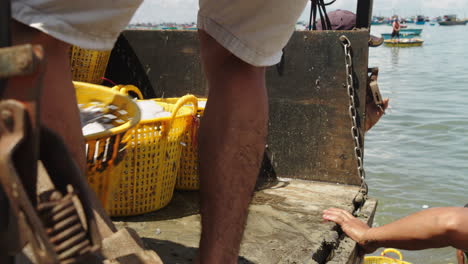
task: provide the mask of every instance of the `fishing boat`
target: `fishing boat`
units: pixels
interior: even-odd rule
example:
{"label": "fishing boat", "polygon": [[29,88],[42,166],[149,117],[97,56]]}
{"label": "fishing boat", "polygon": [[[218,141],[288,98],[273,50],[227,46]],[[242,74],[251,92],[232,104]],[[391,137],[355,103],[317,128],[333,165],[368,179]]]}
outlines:
{"label": "fishing boat", "polygon": [[458,20],[456,15],[446,15],[445,17],[444,15],[443,21],[439,21],[439,25],[444,26],[461,25],[466,25],[468,22],[467,20]]}
{"label": "fishing boat", "polygon": [[424,25],[426,21],[425,22],[425,17],[421,15],[418,15],[416,19],[416,20],[415,24],[420,25]]}
{"label": "fishing boat", "polygon": [[468,21],[464,20],[461,20],[457,21],[441,21],[440,20],[439,25],[444,26],[461,25],[466,25],[468,22]]}
{"label": "fishing boat", "polygon": [[422,46],[424,41],[424,40],[417,38],[412,38],[410,39],[390,39],[384,40],[384,44],[387,46],[394,47],[409,47]]}
{"label": "fishing boat", "polygon": [[[271,68],[266,72],[270,94],[270,119],[268,149],[260,181],[266,183],[259,186],[252,203],[240,253],[245,263],[362,263],[362,256],[357,253],[357,244],[336,233],[336,224],[324,224],[321,216],[323,208],[336,207],[346,208],[351,213],[355,213],[360,206],[359,216],[371,226],[377,205],[377,200],[366,196],[362,206],[356,204],[363,198],[356,199],[363,181],[359,174],[355,146],[355,137],[351,133],[351,118],[342,118],[349,115],[350,98],[346,91],[338,89],[349,77],[340,39],[343,35],[352,41],[353,80],[360,92],[356,94],[361,102],[365,102],[368,74],[369,28],[344,31],[295,31],[285,49],[285,54],[290,54],[285,64],[283,77]],[[154,98],[150,94],[172,96],[188,93],[206,95],[208,91],[200,60],[197,32],[189,30],[125,30],[117,42],[115,51],[109,60],[107,77],[118,83],[136,83],[146,98]],[[150,247],[167,263],[189,264],[197,249],[201,228],[198,200],[199,192],[175,192],[171,203],[162,210],[131,218],[120,219],[115,222],[118,227],[129,226],[151,243]],[[302,113],[323,113],[328,118],[303,118]],[[294,82],[295,92],[284,88]],[[360,105],[358,113],[363,113],[365,105]],[[310,83],[315,86],[311,94]],[[295,129],[283,129],[294,125]],[[281,180],[274,180],[277,175]],[[299,114],[282,114],[291,112]]]}
{"label": "fishing boat", "polygon": [[406,18],[402,19],[402,23],[409,24],[414,24],[415,22],[415,18],[411,17],[410,18]]}
{"label": "fishing boat", "polygon": [[[369,16],[372,12],[372,1],[358,1],[356,30],[336,31],[295,31],[284,49],[288,59],[284,61],[284,75],[270,67],[264,77],[268,81],[270,113],[268,148],[264,155],[259,184],[252,200],[239,255],[240,263],[362,263],[363,257],[358,251],[358,244],[342,234],[335,223],[323,223],[322,212],[323,208],[336,207],[346,209],[349,214],[359,215],[359,219],[371,227],[378,202],[368,194],[364,171],[364,130],[365,104],[356,104],[366,100],[366,90],[372,77],[368,77],[369,61]],[[179,134],[181,139],[138,140],[139,146],[132,150],[125,143],[109,147],[95,143],[100,155],[118,156],[115,160],[100,170],[125,166],[123,153],[128,153],[131,160],[135,156],[147,157],[145,161],[135,162],[134,167],[128,168],[128,186],[139,187],[127,192],[126,200],[108,197],[124,206],[143,205],[142,210],[126,210],[126,218],[114,219],[115,227],[100,208],[98,221],[82,222],[96,225],[87,225],[85,231],[94,234],[93,229],[97,231],[93,243],[107,236],[102,242],[109,245],[100,252],[98,246],[91,248],[93,254],[107,256],[108,249],[120,252],[108,252],[120,263],[162,263],[162,261],[149,261],[138,237],[144,237],[145,245],[154,257],[157,253],[165,263],[191,264],[197,252],[202,228],[198,192],[183,191],[172,194],[179,165],[177,155],[165,145],[186,146],[195,131],[180,131],[173,122],[178,108],[186,113],[191,113],[181,104],[167,106],[174,111],[167,126],[158,121],[157,127],[141,128],[147,133],[143,137]],[[158,30],[126,30],[119,36],[109,60],[106,76],[118,83],[133,84],[139,87],[145,98],[180,96],[187,93],[207,95],[208,89],[199,52],[198,32],[191,30],[181,30],[181,26],[165,24]],[[10,239],[12,253],[20,252],[24,244],[19,234],[32,235],[25,255],[12,258],[26,260],[17,263],[57,263],[55,255],[44,255],[60,250],[60,257],[90,244],[87,239],[79,244],[75,235],[55,248],[46,233],[38,233],[45,227],[33,208],[29,210],[35,225],[18,209],[18,225],[0,221],[0,242]],[[85,192],[81,197],[74,196],[72,201],[59,200],[46,204],[53,213],[45,219],[52,219],[57,237],[63,241],[77,232],[73,221],[80,221],[78,213],[70,212],[66,206],[88,196]],[[166,203],[160,197],[161,187],[169,191],[166,197],[173,198],[166,208],[157,212],[148,212],[150,205]],[[0,189],[12,188],[14,194],[17,181],[6,186],[4,176],[16,175],[12,169],[7,171],[10,175],[1,175]],[[15,219],[16,215],[9,215],[14,211],[0,203],[1,219]],[[0,168],[13,168],[14,163],[4,154]],[[0,244],[1,259],[13,259],[4,253],[11,248]],[[156,168],[167,162],[170,168],[167,174]],[[124,231],[121,237],[108,237],[118,229]],[[119,98],[114,94],[107,102],[114,104]],[[64,172],[68,166],[63,164],[47,164],[54,168],[63,165]],[[227,188],[216,188],[216,198]],[[151,171],[142,168],[144,163],[151,164]],[[82,259],[74,263],[98,263]],[[378,68],[372,68],[372,74],[377,78]],[[157,150],[161,148],[164,158],[160,159]],[[37,175],[47,174],[45,167]],[[171,184],[161,178],[173,178]],[[57,190],[50,197],[61,196]],[[106,228],[96,228],[100,221]],[[33,252],[38,257],[28,261]],[[159,143],[163,145],[149,145],[150,141]],[[344,84],[348,84],[346,89],[337,89]],[[13,203],[12,194],[6,201]],[[198,114],[193,103],[193,115]],[[4,229],[12,237],[4,236]],[[92,208],[84,206],[81,212]],[[294,90],[286,89],[293,84]],[[121,194],[117,188],[115,195]],[[131,238],[129,242],[121,238]]]}
{"label": "fishing boat", "polygon": [[385,17],[379,16],[373,16],[371,23],[371,25],[382,25],[387,23],[388,22],[384,20],[386,20]]}
{"label": "fishing boat", "polygon": [[382,25],[386,23],[385,21],[381,21],[373,20],[371,23],[371,25]]}
{"label": "fishing boat", "polygon": [[[401,33],[400,31],[400,36],[399,38],[403,39],[407,39],[416,38],[420,35],[419,34],[409,33]],[[382,33],[381,35],[384,40],[391,39],[392,39],[392,34],[390,33]]]}

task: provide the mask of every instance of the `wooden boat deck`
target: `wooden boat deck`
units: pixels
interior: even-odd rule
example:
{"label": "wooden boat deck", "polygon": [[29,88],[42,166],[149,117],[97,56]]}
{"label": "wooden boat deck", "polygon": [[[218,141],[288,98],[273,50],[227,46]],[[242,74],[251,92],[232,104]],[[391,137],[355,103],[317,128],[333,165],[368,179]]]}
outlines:
{"label": "wooden boat deck", "polygon": [[[321,217],[323,210],[330,207],[338,207],[353,212],[354,208],[352,201],[358,190],[356,186],[334,184],[301,180],[281,179],[279,183],[267,189],[257,192],[250,207],[250,212],[238,263],[333,263],[337,264],[352,263],[360,263],[355,250],[356,244],[348,238],[343,239],[335,224],[323,221]],[[197,192],[176,192],[173,200],[170,205],[162,210],[140,216],[114,219],[114,223],[119,227],[129,227],[135,229],[143,239],[147,247],[154,250],[165,263],[190,263],[196,254],[201,230]],[[374,199],[368,199],[358,215],[366,222],[371,223],[377,203]]]}

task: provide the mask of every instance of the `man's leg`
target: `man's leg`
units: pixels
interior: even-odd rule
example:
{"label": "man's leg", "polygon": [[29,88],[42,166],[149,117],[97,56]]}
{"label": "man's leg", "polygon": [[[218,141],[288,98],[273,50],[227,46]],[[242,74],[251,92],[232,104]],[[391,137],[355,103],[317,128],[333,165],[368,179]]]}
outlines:
{"label": "man's leg", "polygon": [[199,263],[236,263],[248,211],[248,206],[251,200],[266,141],[268,114],[268,103],[265,85],[265,68],[252,66],[234,56],[211,37],[203,31],[199,31],[202,60],[210,91],[207,105],[200,130],[200,142],[199,146],[200,162],[202,233],[200,244]]}
{"label": "man's leg", "polygon": [[[13,20],[12,25],[13,44],[18,45],[27,43],[43,45],[46,63],[43,81],[41,100],[41,123],[56,133],[64,142],[73,160],[77,164],[83,175],[86,175],[85,145],[82,133],[78,107],[72,80],[69,59],[69,49],[70,45],[56,39],[44,33]],[[102,236],[107,237],[117,230],[115,228],[91,189],[88,189],[93,208],[97,219],[99,223],[99,230]],[[4,96],[7,98],[22,100],[30,87],[16,84],[15,81],[10,81]]]}
{"label": "man's leg", "polygon": [[[85,170],[85,152],[83,135],[82,135],[79,115],[74,88],[71,81],[71,73],[68,54],[70,45],[65,43],[37,30],[15,21],[13,21],[13,44],[17,45],[29,43],[42,45],[45,55],[45,70],[43,78],[42,94],[41,99],[41,118],[42,124],[48,127],[60,136],[64,141],[73,159],[84,174]],[[5,95],[6,98],[11,98],[21,100],[23,95],[27,93],[25,89],[31,89],[31,87],[16,86],[14,81],[11,81]]]}

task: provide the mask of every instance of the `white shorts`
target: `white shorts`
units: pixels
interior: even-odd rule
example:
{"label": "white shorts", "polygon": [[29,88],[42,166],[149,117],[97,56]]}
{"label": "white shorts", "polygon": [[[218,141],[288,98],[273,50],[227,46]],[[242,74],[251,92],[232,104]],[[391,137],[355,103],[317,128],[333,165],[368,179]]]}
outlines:
{"label": "white shorts", "polygon": [[141,4],[142,0],[12,0],[12,17],[16,20],[39,30],[67,43],[87,49],[100,50],[111,50],[117,38],[120,33],[128,24],[137,8]]}
{"label": "white shorts", "polygon": [[276,64],[280,61],[282,53],[282,48],[286,45],[295,29],[295,25],[309,0],[200,0],[200,9],[198,15],[198,28],[205,31],[222,45],[236,56],[249,64],[256,66],[270,66]]}

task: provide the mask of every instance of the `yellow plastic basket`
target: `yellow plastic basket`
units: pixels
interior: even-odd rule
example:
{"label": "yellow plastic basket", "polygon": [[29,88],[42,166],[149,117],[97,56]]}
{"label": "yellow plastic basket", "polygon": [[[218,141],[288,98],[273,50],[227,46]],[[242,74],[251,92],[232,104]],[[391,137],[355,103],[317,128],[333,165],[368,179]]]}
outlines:
{"label": "yellow plastic basket", "polygon": [[[206,98],[197,98],[198,104],[198,110],[197,114],[190,125],[187,129],[183,139],[184,145],[182,149],[180,168],[177,178],[176,187],[174,187],[178,190],[198,190],[200,185],[198,169],[198,146],[197,141],[200,119],[203,115],[205,109],[205,105],[207,100]],[[178,98],[167,98],[165,99],[156,99],[159,101],[173,104],[173,103],[177,102]],[[203,106],[199,105],[203,102]]]}
{"label": "yellow plastic basket", "polygon": [[[142,214],[160,209],[167,205],[172,198],[180,163],[183,136],[197,111],[196,98],[192,95],[185,95],[175,104],[163,103],[153,99],[167,111],[173,114],[169,117],[157,118],[149,120],[141,120],[136,127],[128,131],[130,138],[127,142],[127,154],[124,160],[124,168],[120,175],[120,183],[112,199],[109,211],[111,216],[126,216]],[[132,90],[134,86],[114,87],[122,92]],[[187,103],[192,103],[194,107],[186,107]]]}
{"label": "yellow plastic basket", "polygon": [[124,164],[126,141],[130,138],[124,133],[138,124],[140,117],[140,111],[137,105],[128,97],[103,86],[93,84],[78,82],[74,82],[75,89],[78,103],[86,106],[91,104],[105,107],[112,105],[116,106],[118,111],[109,112],[118,117],[114,122],[115,127],[106,131],[85,136],[86,144],[87,172],[87,178],[91,187],[96,193],[105,208],[109,208],[109,202],[112,192],[118,184],[118,178],[114,175],[118,175],[122,169]]}
{"label": "yellow plastic basket", "polygon": [[[382,251],[381,256],[366,256],[364,259],[364,264],[412,264],[409,262],[403,261],[403,257],[401,253],[396,249],[392,248],[389,248]],[[393,253],[397,255],[399,259],[392,258],[385,255],[388,253]]]}
{"label": "yellow plastic basket", "polygon": [[70,62],[72,74],[72,80],[77,81],[86,82],[96,84],[101,84],[103,80],[102,81],[102,77],[104,77],[109,59],[110,58],[111,50],[107,51],[99,51],[84,49],[76,46],[72,46],[70,50]]}

